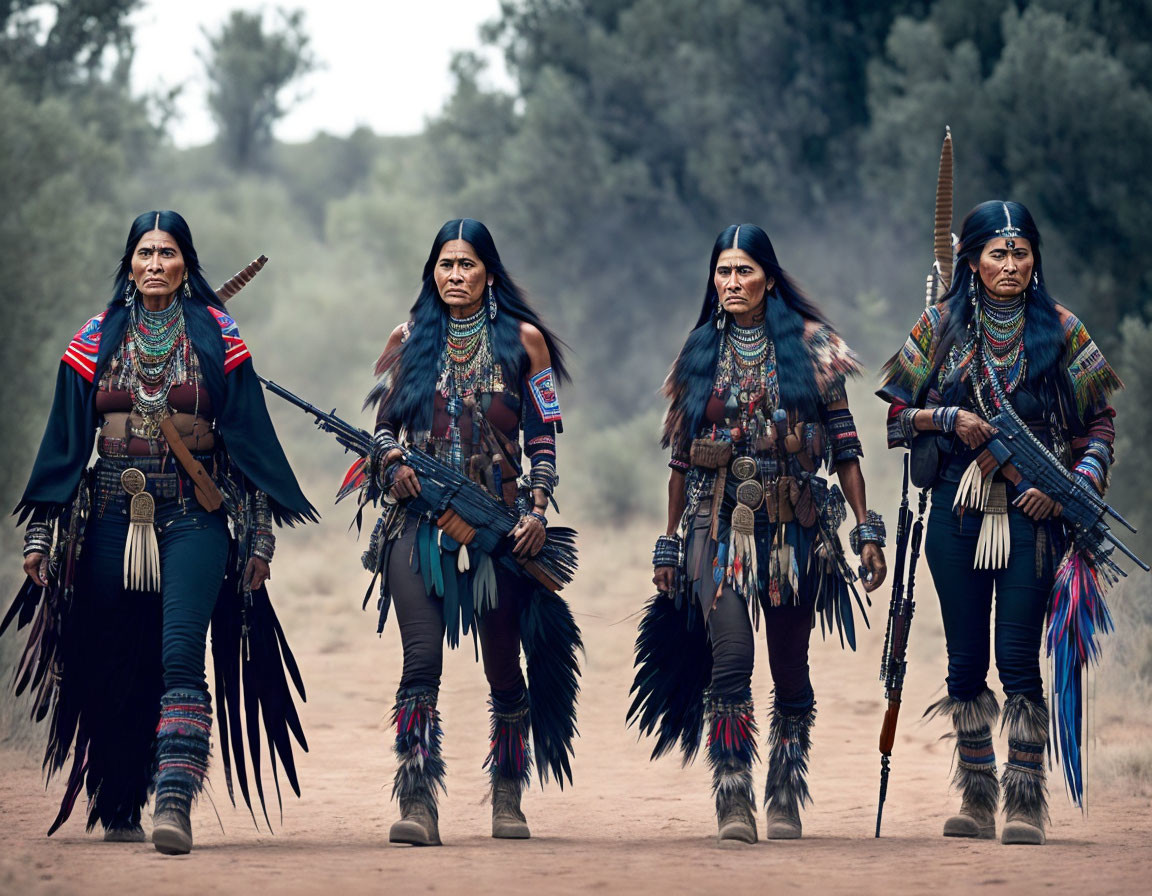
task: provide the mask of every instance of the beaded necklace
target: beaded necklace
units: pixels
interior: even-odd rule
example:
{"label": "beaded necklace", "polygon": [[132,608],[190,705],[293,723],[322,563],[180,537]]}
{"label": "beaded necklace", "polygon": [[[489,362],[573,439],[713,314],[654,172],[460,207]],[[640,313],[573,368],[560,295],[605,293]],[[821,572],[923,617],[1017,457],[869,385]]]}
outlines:
{"label": "beaded necklace", "polygon": [[753,436],[760,435],[761,421],[766,420],[779,403],[779,388],[774,343],[768,338],[764,324],[747,328],[729,324],[721,349],[714,392],[714,396],[724,401],[726,422],[740,426],[745,433]]}
{"label": "beaded necklace", "polygon": [[[980,334],[982,343],[988,350],[987,356],[991,365],[998,373],[1003,372],[1004,387],[1007,393],[1013,392],[1023,379],[1027,364],[1023,337],[1024,333],[1026,304],[1025,295],[1022,293],[1009,302],[981,301],[978,309]],[[983,365],[983,355],[979,361]]]}
{"label": "beaded necklace", "polygon": [[455,469],[463,469],[464,461],[459,421],[469,398],[484,393],[497,393],[505,391],[502,373],[492,354],[488,320],[483,305],[476,313],[465,318],[448,318],[447,335],[440,375],[437,382],[437,390],[445,400],[445,409],[449,419],[448,432],[449,446],[447,463]]}
{"label": "beaded necklace", "polygon": [[133,396],[133,411],[145,420],[140,436],[151,438],[158,432],[159,418],[168,411],[168,395],[174,383],[186,375],[187,361],[185,347],[185,324],[182,301],[178,298],[165,309],[158,312],[149,311],[138,302],[133,304],[124,353],[124,371]]}

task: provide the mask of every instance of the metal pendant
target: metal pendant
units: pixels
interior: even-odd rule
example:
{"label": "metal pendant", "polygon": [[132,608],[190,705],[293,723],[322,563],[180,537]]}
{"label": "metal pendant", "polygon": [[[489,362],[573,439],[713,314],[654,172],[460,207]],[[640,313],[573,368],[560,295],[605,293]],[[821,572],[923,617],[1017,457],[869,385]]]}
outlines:
{"label": "metal pendant", "polygon": [[755,476],[757,472],[757,464],[754,458],[744,456],[735,458],[732,462],[731,467],[732,474],[735,478],[743,481],[748,480]]}
{"label": "metal pendant", "polygon": [[757,510],[763,502],[764,496],[764,489],[760,482],[754,479],[746,479],[738,485],[736,492],[736,499],[739,505],[747,507],[753,511]]}

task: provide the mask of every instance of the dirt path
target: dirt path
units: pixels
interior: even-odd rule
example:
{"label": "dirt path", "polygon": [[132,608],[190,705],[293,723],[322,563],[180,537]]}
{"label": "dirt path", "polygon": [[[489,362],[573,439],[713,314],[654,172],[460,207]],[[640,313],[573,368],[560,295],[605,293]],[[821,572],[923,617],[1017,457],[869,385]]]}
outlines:
{"label": "dirt path", "polygon": [[[1147,786],[1093,772],[1090,818],[1081,818],[1054,784],[1050,846],[1036,849],[942,839],[939,826],[957,803],[947,792],[951,746],[938,740],[943,727],[919,723],[919,713],[934,697],[943,673],[940,626],[925,574],[902,724],[896,749],[882,840],[873,839],[879,764],[876,748],[883,690],[877,679],[885,607],[876,606],[857,655],[814,642],[812,664],[819,708],[811,777],[815,805],[804,815],[805,838],[798,842],[718,848],[704,765],[681,769],[675,758],[649,764],[648,747],[623,727],[636,620],[617,622],[639,607],[650,586],[642,561],[620,568],[620,555],[643,561],[651,533],[639,528],[625,532],[583,534],[581,575],[569,594],[588,643],[579,725],[575,788],[532,790],[524,803],[535,839],[521,843],[492,841],[488,835],[488,807],[481,804],[487,725],[483,677],[470,649],[455,652],[446,663],[442,696],[449,793],[441,806],[443,849],[390,848],[385,839],[396,812],[388,797],[393,767],[386,721],[401,659],[394,625],[378,640],[370,614],[358,612],[365,579],[350,568],[358,548],[340,534],[312,538],[287,534],[277,561],[274,595],[307,680],[309,698],[303,716],[312,751],[300,760],[303,799],[288,799],[275,836],[254,830],[246,812],[231,809],[220,780],[213,793],[226,833],[205,802],[194,813],[195,852],[185,859],[162,858],[148,845],[107,844],[83,832],[82,807],[53,839],[42,836],[55,813],[61,786],[38,787],[38,758],[12,750],[0,752],[0,893],[221,893],[259,890],[278,893],[443,892],[754,892],[766,887],[803,886],[810,893],[981,892],[994,893],[1128,893],[1144,891],[1152,865],[1152,795]],[[1152,734],[1146,706],[1134,720],[1100,718],[1097,730],[1102,752],[1145,749]],[[771,690],[761,654],[754,692],[763,718]],[[325,567],[334,562],[340,567],[335,580]]]}

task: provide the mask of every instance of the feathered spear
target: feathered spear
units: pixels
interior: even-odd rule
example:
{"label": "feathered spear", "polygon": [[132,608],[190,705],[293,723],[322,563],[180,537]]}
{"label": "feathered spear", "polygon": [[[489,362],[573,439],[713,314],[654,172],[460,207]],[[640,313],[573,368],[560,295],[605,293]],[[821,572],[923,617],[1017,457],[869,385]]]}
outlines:
{"label": "feathered spear", "polygon": [[262,254],[242,270],[237,273],[216,290],[216,295],[224,304],[250,282],[269,260]]}

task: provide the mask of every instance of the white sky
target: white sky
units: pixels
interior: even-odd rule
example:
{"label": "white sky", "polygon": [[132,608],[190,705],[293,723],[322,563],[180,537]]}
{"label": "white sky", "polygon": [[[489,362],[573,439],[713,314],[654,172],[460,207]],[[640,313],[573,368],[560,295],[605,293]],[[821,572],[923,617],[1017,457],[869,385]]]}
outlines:
{"label": "white sky", "polygon": [[[136,52],[132,78],[135,92],[184,85],[177,105],[180,115],[170,129],[176,145],[183,147],[209,143],[215,132],[206,103],[206,74],[197,53],[207,49],[202,27],[216,33],[232,9],[264,10],[266,27],[277,23],[276,8],[303,9],[313,52],[324,67],[299,83],[303,98],[275,129],[277,138],[288,141],[305,141],[321,131],[344,136],[362,124],[381,134],[410,134],[422,130],[426,118],[437,113],[452,89],[449,62],[454,51],[479,48],[479,25],[497,17],[500,0],[283,0],[278,4],[228,0],[150,0],[134,16]],[[486,84],[503,86],[509,83],[499,55],[490,53]]]}

